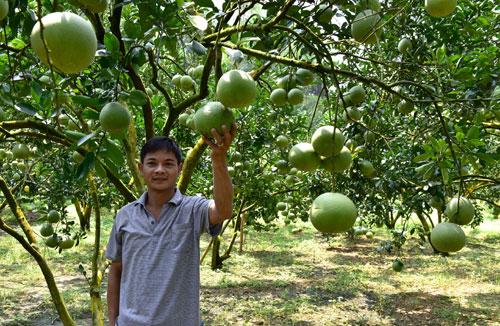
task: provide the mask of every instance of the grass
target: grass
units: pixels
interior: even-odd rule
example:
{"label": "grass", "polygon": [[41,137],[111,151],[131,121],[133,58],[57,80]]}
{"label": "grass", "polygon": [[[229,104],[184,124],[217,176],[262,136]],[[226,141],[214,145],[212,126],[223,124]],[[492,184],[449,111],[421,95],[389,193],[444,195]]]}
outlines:
{"label": "grass", "polygon": [[[307,223],[281,227],[274,232],[249,232],[242,253],[234,252],[221,270],[213,271],[209,268],[209,256],[201,267],[201,311],[207,325],[499,325],[500,280],[499,276],[500,264],[500,220],[486,221],[477,229],[464,228],[468,234],[468,244],[463,250],[448,257],[434,255],[428,246],[421,249],[414,238],[409,241],[399,255],[406,266],[401,273],[392,272],[391,265],[395,254],[380,254],[375,251],[379,241],[389,239],[389,234],[383,230],[375,230],[375,239],[369,240],[363,237],[350,241],[341,235],[326,239],[315,232]],[[52,305],[42,274],[33,260],[16,241],[4,233],[0,233],[0,325],[57,325],[57,315]],[[78,247],[58,254],[55,250],[42,249],[51,266],[69,309],[80,325],[90,325],[88,284],[77,268],[80,262],[89,270],[88,261],[92,251],[93,235],[89,234]],[[108,213],[103,224],[103,246],[106,242],[112,221]],[[202,250],[207,246],[208,238],[202,237]],[[105,283],[101,294],[105,302]]]}

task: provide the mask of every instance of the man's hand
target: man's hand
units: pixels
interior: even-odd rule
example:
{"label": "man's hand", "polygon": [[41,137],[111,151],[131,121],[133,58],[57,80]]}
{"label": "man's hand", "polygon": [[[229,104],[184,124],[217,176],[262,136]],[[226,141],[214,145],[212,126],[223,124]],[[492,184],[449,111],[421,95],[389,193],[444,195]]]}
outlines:
{"label": "man's hand", "polygon": [[213,137],[213,140],[205,136],[202,136],[204,141],[207,145],[211,147],[212,151],[212,157],[225,157],[228,150],[232,142],[235,137],[237,127],[234,121],[229,131],[225,125],[222,126],[222,136],[217,132],[215,128],[212,128],[211,133]]}

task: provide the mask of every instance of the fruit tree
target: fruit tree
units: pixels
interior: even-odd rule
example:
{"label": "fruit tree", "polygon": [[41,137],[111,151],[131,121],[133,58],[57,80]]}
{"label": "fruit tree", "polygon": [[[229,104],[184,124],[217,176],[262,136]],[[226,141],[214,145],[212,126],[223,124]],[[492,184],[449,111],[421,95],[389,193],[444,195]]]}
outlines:
{"label": "fruit tree", "polygon": [[[10,210],[13,220],[0,215],[0,229],[15,238],[39,264],[63,324],[74,325],[40,248],[44,246],[58,250],[78,250],[79,241],[92,229],[95,234],[95,249],[89,260],[89,281],[94,325],[104,324],[99,285],[106,266],[100,245],[101,208],[115,209],[139,196],[145,190],[137,167],[138,147],[156,134],[175,137],[186,155],[178,186],[184,193],[211,195],[210,164],[201,135],[236,120],[239,132],[228,156],[235,192],[234,219],[228,223],[235,235],[246,228],[269,229],[298,220],[309,221],[323,233],[346,232],[356,226],[386,226],[394,231],[395,243],[400,245],[413,233],[441,253],[456,252],[466,244],[461,226],[481,223],[481,207],[498,208],[500,111],[498,9],[494,1],[427,0],[423,1],[375,0],[245,1],[225,0],[130,1],[116,0],[30,1],[0,0],[0,214]],[[218,268],[229,255],[236,235],[226,251],[220,254],[220,238],[213,239],[212,268]],[[79,224],[70,218],[65,207],[74,204]],[[26,211],[37,213],[38,220],[28,221]],[[408,222],[416,218],[418,227]],[[399,261],[395,271],[404,267]],[[437,221],[430,216],[437,211]]]}

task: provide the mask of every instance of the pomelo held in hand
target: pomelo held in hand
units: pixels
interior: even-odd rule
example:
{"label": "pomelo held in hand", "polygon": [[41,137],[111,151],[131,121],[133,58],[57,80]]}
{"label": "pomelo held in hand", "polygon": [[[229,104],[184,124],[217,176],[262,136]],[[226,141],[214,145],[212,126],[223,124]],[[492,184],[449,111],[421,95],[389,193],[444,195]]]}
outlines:
{"label": "pomelo held in hand", "polygon": [[120,103],[116,102],[110,102],[104,106],[100,113],[99,119],[101,124],[102,129],[113,134],[117,134],[127,130],[130,123],[131,118],[130,114],[128,110],[125,106]]}
{"label": "pomelo held in hand", "polygon": [[196,111],[193,118],[194,124],[196,130],[203,135],[207,135],[211,136],[211,129],[214,128],[216,129],[218,133],[222,135],[222,125],[225,125],[228,131],[230,130],[234,120],[234,116],[232,112],[229,108],[225,108],[223,104],[219,102],[208,102],[201,108]]}
{"label": "pomelo held in hand", "polygon": [[455,197],[449,201],[446,207],[445,212],[450,222],[455,223],[461,225],[465,225],[469,224],[472,220],[474,216],[474,211],[475,213],[474,207],[471,202],[467,198],[463,197]]}
{"label": "pomelo held in hand", "polygon": [[382,31],[380,27],[381,23],[381,17],[374,11],[370,9],[366,9],[358,14],[354,19],[352,23],[351,28],[352,37],[357,41],[362,43],[371,44],[375,43],[380,36]]}
{"label": "pomelo held in hand", "polygon": [[442,17],[450,15],[455,9],[457,4],[457,0],[425,0],[425,8],[429,15],[435,17]]}
{"label": "pomelo held in hand", "polygon": [[216,91],[216,95],[219,100],[224,106],[232,108],[242,108],[252,104],[255,100],[257,91],[255,82],[251,76],[247,72],[240,70],[231,70],[222,75],[217,84]]}
{"label": "pomelo held in hand", "polygon": [[355,222],[357,215],[357,209],[353,202],[346,196],[342,194],[329,192],[319,195],[313,202],[310,211],[310,220],[314,227],[319,231],[325,233],[334,233],[345,232],[352,228]]}
{"label": "pomelo held in hand", "polygon": [[455,252],[460,250],[465,246],[466,237],[463,231],[459,225],[453,223],[443,222],[435,226],[431,232],[430,239],[433,246],[438,250],[442,252]]}
{"label": "pomelo held in hand", "polygon": [[[97,39],[92,24],[87,20],[77,15],[70,12],[55,12],[47,15],[42,18],[44,39],[47,46],[51,63],[56,70],[68,74],[81,72],[91,64],[94,58],[97,47]],[[47,55],[45,47],[41,38],[40,24],[38,21],[34,26],[31,33],[31,45],[34,51],[43,63],[48,65],[49,61]]]}
{"label": "pomelo held in hand", "polygon": [[322,126],[313,133],[311,143],[316,153],[322,156],[328,157],[334,155],[338,154],[341,150],[344,144],[345,138],[337,126],[337,129],[333,126]]}
{"label": "pomelo held in hand", "polygon": [[313,146],[309,143],[298,143],[291,148],[289,152],[288,160],[291,165],[296,168],[303,171],[313,171],[319,167],[320,163],[320,159],[318,155],[314,150]]}

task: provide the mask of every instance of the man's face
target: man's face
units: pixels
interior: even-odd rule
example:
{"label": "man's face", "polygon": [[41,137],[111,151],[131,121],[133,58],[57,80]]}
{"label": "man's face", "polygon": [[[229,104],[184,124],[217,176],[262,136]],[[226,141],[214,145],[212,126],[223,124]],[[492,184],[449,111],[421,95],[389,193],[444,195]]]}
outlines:
{"label": "man's face", "polygon": [[159,191],[163,191],[173,189],[175,188],[177,179],[181,171],[182,165],[178,162],[174,153],[166,150],[159,150],[159,151],[148,153],[145,157],[143,162],[138,165],[148,187],[148,190]]}

